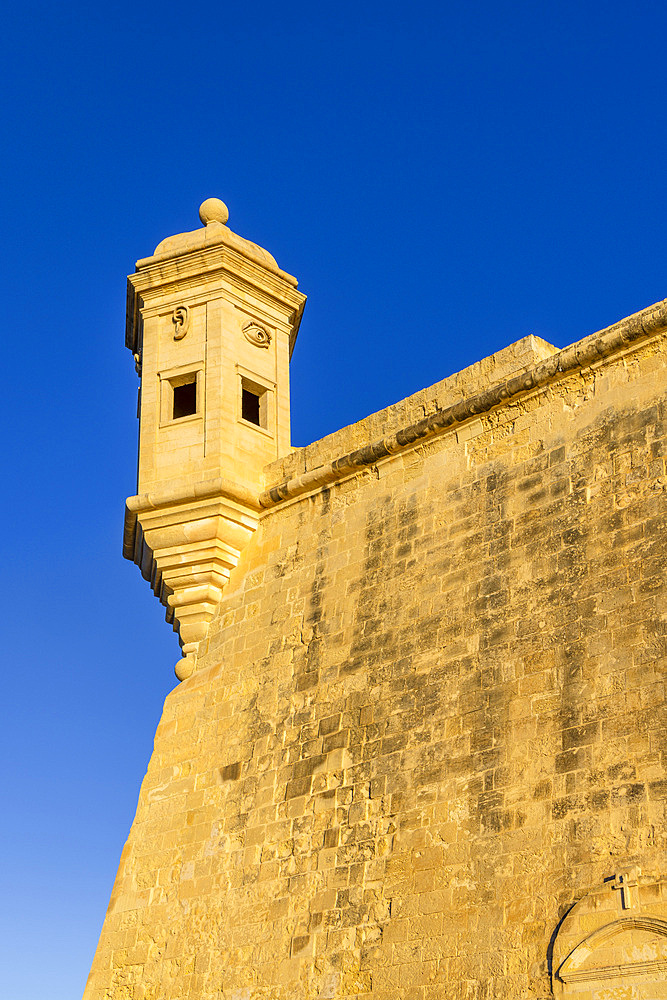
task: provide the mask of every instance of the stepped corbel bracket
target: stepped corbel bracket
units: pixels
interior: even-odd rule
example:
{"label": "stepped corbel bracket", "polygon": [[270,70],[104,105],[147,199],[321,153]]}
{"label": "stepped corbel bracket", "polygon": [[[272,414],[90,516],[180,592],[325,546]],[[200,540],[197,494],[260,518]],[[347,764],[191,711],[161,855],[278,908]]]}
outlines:
{"label": "stepped corbel bracket", "polygon": [[216,613],[230,575],[257,526],[261,509],[257,497],[247,490],[220,477],[197,484],[153,491],[128,498],[126,505],[123,555],[136,563],[166,610],[166,618],[178,634],[183,653],[175,668],[179,681],[192,675],[202,641],[206,638],[209,625]]}

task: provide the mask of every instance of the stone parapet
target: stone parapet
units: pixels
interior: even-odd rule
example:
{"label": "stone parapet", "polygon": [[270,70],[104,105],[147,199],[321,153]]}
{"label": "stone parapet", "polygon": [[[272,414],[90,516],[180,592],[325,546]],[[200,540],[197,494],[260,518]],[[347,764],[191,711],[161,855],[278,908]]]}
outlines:
{"label": "stone parapet", "polygon": [[[595,334],[589,336],[555,353],[522,372],[492,386],[482,392],[457,401],[391,434],[268,487],[260,496],[259,502],[265,509],[284,501],[330,484],[410,447],[425,439],[468,421],[525,393],[532,391],[576,370],[590,366],[637,340],[654,334],[667,328],[667,300],[663,300]],[[301,449],[305,456],[308,449]]]}

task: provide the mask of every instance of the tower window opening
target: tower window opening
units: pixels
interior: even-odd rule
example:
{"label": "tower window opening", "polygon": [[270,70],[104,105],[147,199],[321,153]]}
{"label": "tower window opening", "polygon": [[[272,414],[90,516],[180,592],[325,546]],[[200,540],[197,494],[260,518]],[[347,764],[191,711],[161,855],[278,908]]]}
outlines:
{"label": "tower window opening", "polygon": [[246,426],[251,426],[272,435],[273,415],[273,390],[260,382],[239,372],[239,388],[237,416],[239,421]]}
{"label": "tower window opening", "polygon": [[260,396],[256,393],[244,386],[242,389],[242,399],[241,414],[243,419],[248,421],[258,426],[261,426],[260,403]]}
{"label": "tower window opening", "polygon": [[197,410],[197,391],[196,378],[194,375],[192,381],[173,386],[173,419],[176,419],[196,414]]}

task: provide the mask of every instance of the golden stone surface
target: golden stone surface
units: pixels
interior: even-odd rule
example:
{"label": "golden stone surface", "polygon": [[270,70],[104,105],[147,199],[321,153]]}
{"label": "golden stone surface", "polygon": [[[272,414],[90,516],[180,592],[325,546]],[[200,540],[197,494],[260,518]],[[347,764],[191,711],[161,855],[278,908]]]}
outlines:
{"label": "golden stone surface", "polygon": [[[552,995],[589,1000],[657,1000],[667,997],[665,853],[664,692],[666,597],[665,302],[561,351],[530,337],[378,414],[294,452],[289,447],[288,357],[292,326],[302,300],[289,282],[223,243],[138,268],[131,280],[144,328],[139,490],[129,505],[130,550],[152,582],[179,567],[198,602],[176,607],[208,625],[165,707],[85,994],[86,1000],[304,1000],[351,997],[379,1000],[544,1000]],[[165,419],[159,385],[183,370],[201,372],[206,409],[195,418]],[[275,393],[270,436],[244,423],[233,386],[242,377]],[[273,334],[268,347],[251,343],[242,333],[249,321]],[[133,319],[127,343],[137,353]]]}

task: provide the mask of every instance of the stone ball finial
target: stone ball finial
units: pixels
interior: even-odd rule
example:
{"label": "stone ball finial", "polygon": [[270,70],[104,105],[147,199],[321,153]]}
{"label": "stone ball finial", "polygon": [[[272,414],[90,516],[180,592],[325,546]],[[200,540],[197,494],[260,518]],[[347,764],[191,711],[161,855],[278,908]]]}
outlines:
{"label": "stone ball finial", "polygon": [[228,221],[229,213],[226,205],[219,198],[208,198],[200,205],[199,212],[200,221],[205,225],[215,222],[224,224]]}
{"label": "stone ball finial", "polygon": [[194,657],[190,656],[183,657],[176,664],[174,670],[176,677],[181,681],[188,679],[194,673]]}

